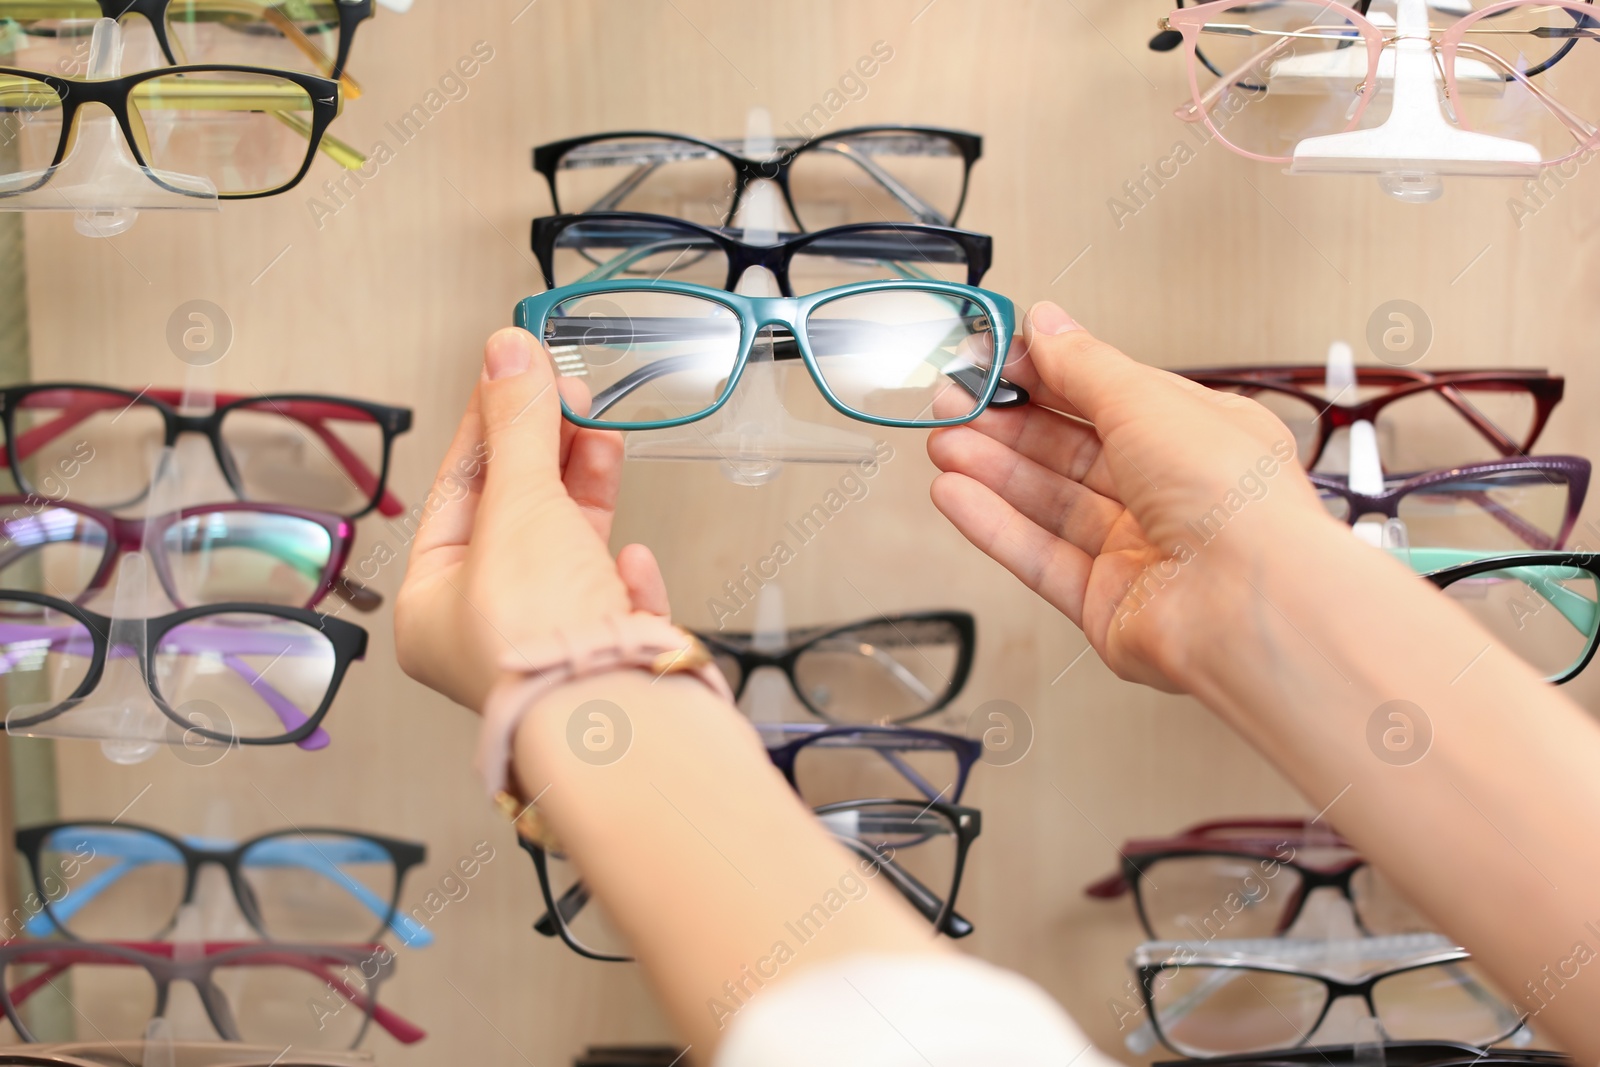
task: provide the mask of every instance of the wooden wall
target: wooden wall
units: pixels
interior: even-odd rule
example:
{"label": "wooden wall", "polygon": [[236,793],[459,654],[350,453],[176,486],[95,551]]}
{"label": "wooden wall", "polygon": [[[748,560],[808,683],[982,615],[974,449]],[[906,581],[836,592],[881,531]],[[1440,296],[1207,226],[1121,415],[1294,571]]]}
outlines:
{"label": "wooden wall", "polygon": [[[334,130],[363,149],[384,139],[394,157],[332,213],[322,184],[339,175],[321,159],[302,188],[271,201],[228,205],[220,215],[146,216],[123,238],[87,241],[60,215],[28,218],[28,280],[36,376],[140,385],[180,382],[183,369],[163,340],[169,314],[187,299],[213,300],[231,316],[237,339],[216,370],[220,386],[242,390],[323,390],[415,406],[417,428],[397,446],[396,488],[418,503],[477,374],[482,342],[539,283],[527,244],[528,220],[550,208],[528,160],[532,144],[591,131],[639,127],[738,137],[750,106],[769,107],[776,126],[811,109],[880,40],[894,50],[863,96],[840,108],[833,126],[903,121],[969,128],[986,136],[963,224],[996,236],[997,261],[987,283],[1022,305],[1056,299],[1096,333],[1152,364],[1320,360],[1332,339],[1360,342],[1375,307],[1401,297],[1425,308],[1437,334],[1424,366],[1551,366],[1568,375],[1568,398],[1545,437],[1546,450],[1600,454],[1596,397],[1600,202],[1586,172],[1517,221],[1507,203],[1522,192],[1512,183],[1452,184],[1441,202],[1417,207],[1387,200],[1370,179],[1294,178],[1208,145],[1136,206],[1123,189],[1190,135],[1171,117],[1187,86],[1180,58],[1146,51],[1163,0],[423,0],[405,17],[383,11],[358,40],[353,68],[367,89]],[[1018,764],[980,768],[966,798],[986,813],[961,905],[980,930],[965,947],[1041,981],[1111,1053],[1121,1052],[1110,1004],[1125,996],[1125,957],[1139,936],[1128,905],[1086,901],[1081,886],[1110,869],[1122,838],[1172,830],[1204,816],[1311,811],[1254,752],[1195,703],[1119,683],[1084,648],[1082,635],[955,535],[927,502],[931,469],[918,433],[889,432],[894,460],[781,574],[789,620],[801,625],[909,608],[966,607],[979,615],[979,661],[953,721],[992,699],[1023,708],[1037,736]],[[498,850],[467,896],[438,915],[434,948],[404,951],[387,1000],[432,1031],[427,1043],[405,1050],[381,1034],[368,1040],[382,1063],[561,1064],[585,1043],[665,1035],[632,968],[590,963],[532,933],[534,874],[468,771],[475,720],[399,673],[386,613],[372,620],[372,644],[325,724],[335,741],[326,752],[253,751],[198,769],[166,753],[133,768],[109,765],[92,744],[57,745],[63,814],[109,817],[137,798],[127,818],[182,831],[241,834],[290,824],[345,824],[425,839],[432,857],[403,895],[410,907],[482,838]],[[618,537],[656,548],[683,622],[709,623],[708,599],[838,481],[840,469],[792,467],[766,488],[735,487],[707,465],[637,464],[626,472]],[[407,144],[385,127],[425,98],[482,41],[494,56]],[[368,520],[361,548],[404,547],[403,533]],[[374,583],[391,596],[402,577],[397,561]],[[1573,690],[1593,704],[1594,678]]]}

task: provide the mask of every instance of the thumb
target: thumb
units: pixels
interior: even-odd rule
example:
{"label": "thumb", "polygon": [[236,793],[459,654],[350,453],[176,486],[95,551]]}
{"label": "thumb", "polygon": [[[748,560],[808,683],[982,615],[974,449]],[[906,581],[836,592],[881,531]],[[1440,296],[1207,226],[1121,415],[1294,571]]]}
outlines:
{"label": "thumb", "polygon": [[484,434],[492,457],[485,487],[486,496],[546,489],[560,481],[560,431],[561,409],[552,366],[534,337],[525,330],[513,327],[497,331],[486,343],[483,371],[479,389]]}
{"label": "thumb", "polygon": [[1132,414],[1171,394],[1185,391],[1174,374],[1133,360],[1113,346],[1094,337],[1074,321],[1063,309],[1051,302],[1039,302],[1030,310],[1024,330],[1028,362],[1046,388],[1067,403],[1069,411],[1104,429],[1118,421],[1118,414]]}

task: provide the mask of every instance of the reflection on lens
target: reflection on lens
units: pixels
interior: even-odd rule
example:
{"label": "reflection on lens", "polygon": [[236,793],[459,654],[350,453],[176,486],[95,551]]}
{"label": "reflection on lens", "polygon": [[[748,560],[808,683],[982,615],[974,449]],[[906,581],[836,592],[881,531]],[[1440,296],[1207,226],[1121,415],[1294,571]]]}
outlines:
{"label": "reflection on lens", "polygon": [[1375,91],[1363,95],[1362,88],[1370,82],[1368,41],[1348,17],[1349,5],[1318,0],[1263,0],[1212,13],[1199,34],[1197,84],[1207,103],[1206,116],[1227,142],[1243,152],[1274,158],[1289,158],[1302,139],[1381,125],[1392,107],[1392,78],[1378,77]]}
{"label": "reflection on lens", "polygon": [[54,501],[69,498],[83,505],[114,510],[138,504],[145,499],[159,453],[165,443],[165,419],[158,407],[121,393],[68,386],[28,393],[20,400],[13,416],[13,442],[17,449],[16,460],[28,491]]}
{"label": "reflection on lens", "polygon": [[284,834],[257,841],[242,855],[240,876],[247,889],[248,906],[271,938],[290,941],[359,941],[375,937],[384,925],[395,894],[395,864],[389,853],[377,843],[343,834],[310,832]]}
{"label": "reflection on lens", "polygon": [[327,76],[338,53],[339,15],[331,0],[279,0],[275,3],[258,3],[251,0],[170,0],[167,11],[167,34],[178,64],[222,63],[297,70]]}
{"label": "reflection on lens", "polygon": [[808,805],[815,806],[865,797],[896,796],[920,796],[929,801],[958,801],[959,758],[953,749],[935,740],[895,733],[865,732],[824,735],[799,748],[794,761],[795,788]]}
{"label": "reflection on lens", "polygon": [[1600,97],[1596,90],[1596,76],[1600,74],[1600,18],[1587,4],[1549,4],[1528,4],[1489,16],[1471,20],[1451,63],[1456,91],[1452,106],[1459,107],[1458,125],[1475,132],[1508,138],[1536,147],[1542,160],[1553,161],[1573,154],[1592,142],[1595,119],[1600,118]]}
{"label": "reflection on lens", "polygon": [[696,229],[671,225],[669,220],[610,220],[578,221],[562,229],[554,245],[554,276],[558,286],[605,280],[671,280],[724,289],[728,281],[729,261],[721,246]]}
{"label": "reflection on lens", "polygon": [[280,190],[296,178],[315,146],[311,143],[312,103],[309,93],[296,83],[280,77],[236,71],[216,70],[157,77],[135,86],[129,108],[137,146],[146,163],[155,170],[208,179],[224,195],[256,194]]}
{"label": "reflection on lens", "polygon": [[551,895],[562,923],[573,941],[596,955],[631,957],[632,949],[581,880],[575,867],[565,857],[547,850],[545,855]]}
{"label": "reflection on lens", "polygon": [[895,891],[934,927],[941,925],[949,914],[956,891],[956,864],[959,852],[958,830],[947,815],[916,803],[860,803],[838,810],[817,813],[824,825],[851,854],[856,864],[838,879],[835,892],[827,893],[807,917],[797,920],[800,935],[814,936],[813,928],[820,929],[830,916],[870,892]]}
{"label": "reflection on lens", "polygon": [[1453,1041],[1486,1046],[1507,1036],[1520,1026],[1520,1016],[1472,961],[1460,961],[1398,973],[1376,983],[1371,997],[1384,1033],[1392,1040],[1432,1039],[1447,1033]]}
{"label": "reflection on lens", "polygon": [[1405,523],[1411,544],[1512,551],[1543,550],[1560,546],[1572,490],[1564,473],[1548,470],[1485,472],[1403,496],[1399,503],[1398,515]]}
{"label": "reflection on lens", "polygon": [[[15,74],[0,74],[0,196],[24,192],[36,187],[47,178],[60,146],[62,102],[56,91],[46,83]],[[0,34],[0,40],[29,41],[34,39],[24,34]]]}
{"label": "reflection on lens", "polygon": [[[859,294],[830,300],[812,311],[804,327],[824,383],[842,405],[860,416],[919,423],[975,417],[995,366],[994,327],[983,307],[962,296],[908,289]],[[939,416],[934,413],[934,400],[944,397]]]}
{"label": "reflection on lens", "polygon": [[[36,950],[13,956],[3,972],[5,993],[35,1041],[117,1040],[141,1036],[156,1011],[156,982],[142,966],[108,954],[101,955],[57,943],[45,943]],[[214,1031],[203,1036],[215,1039]]]}
{"label": "reflection on lens", "polygon": [[105,561],[110,534],[100,522],[68,509],[33,505],[21,500],[9,505],[0,505],[0,587],[44,593],[75,601],[88,589]]}
{"label": "reflection on lens", "polygon": [[183,854],[166,839],[145,831],[112,826],[83,826],[55,829],[41,845],[39,858],[43,867],[46,896],[51,902],[43,931],[30,926],[28,932],[37,937],[51,932],[50,919],[83,940],[158,939],[166,934],[184,896],[186,868]]}
{"label": "reflection on lens", "polygon": [[965,160],[956,144],[940,135],[888,130],[840,138],[824,136],[795,157],[790,174],[790,189],[801,226],[809,231],[855,222],[909,221],[940,225],[953,225],[964,193],[966,174]]}
{"label": "reflection on lens", "polygon": [[221,420],[221,434],[227,459],[234,471],[242,496],[253,501],[289,505],[348,515],[364,509],[373,498],[384,471],[385,451],[383,429],[368,412],[332,401],[317,399],[266,398],[229,407]]}
{"label": "reflection on lens", "polygon": [[963,247],[949,237],[939,234],[887,228],[834,235],[823,235],[797,249],[788,267],[794,293],[804,293],[857,282],[890,279],[933,280],[957,283],[968,282],[968,257]]}
{"label": "reflection on lens", "polygon": [[864,624],[821,639],[805,647],[793,665],[798,690],[815,713],[835,721],[865,723],[905,721],[938,707],[950,690],[960,658],[961,638],[955,626],[940,620],[889,620]]}
{"label": "reflection on lens", "polygon": [[10,726],[29,725],[48,717],[67,700],[80,696],[93,662],[94,643],[92,633],[75,617],[48,608],[17,600],[0,598],[0,679]]}
{"label": "reflection on lens", "polygon": [[321,524],[293,515],[231,510],[189,516],[166,529],[161,547],[182,607],[230,602],[261,602],[296,607],[308,607],[321,592],[333,550],[332,536]]}
{"label": "reflection on lens", "polygon": [[560,210],[569,213],[615,210],[626,210],[686,219],[706,226],[726,225],[734,203],[735,170],[727,159],[703,146],[671,138],[611,138],[578,147],[563,157],[556,173],[555,190]]}
{"label": "reflection on lens", "polygon": [[302,726],[321,706],[331,685],[337,660],[332,644],[320,630],[300,622],[255,613],[231,612],[202,616],[174,628],[161,638],[155,650],[155,687],[170,707],[179,708],[193,701],[203,701],[225,710],[232,725],[198,726],[202,736],[229,731],[238,739],[269,739],[283,736]]}
{"label": "reflection on lens", "polygon": [[1138,886],[1140,903],[1155,938],[1175,940],[1198,940],[1276,937],[1287,932],[1286,920],[1302,903],[1304,888],[1299,873],[1272,860],[1249,856],[1203,855],[1165,857],[1146,864]]}
{"label": "reflection on lens", "polygon": [[1593,575],[1575,568],[1552,566],[1522,566],[1477,574],[1453,582],[1443,591],[1475,617],[1493,636],[1549,679],[1562,676],[1583,661],[1600,630],[1600,591]]}
{"label": "reflection on lens", "polygon": [[1187,1055],[1208,1055],[1251,1052],[1300,1045],[1318,1020],[1327,994],[1322,982],[1311,978],[1243,968],[1189,966],[1168,968],[1155,979],[1153,998],[1157,1023],[1172,1046]]}
{"label": "reflection on lens", "polygon": [[741,323],[731,308],[709,299],[652,291],[619,291],[576,297],[558,304],[546,319],[544,337],[559,372],[565,377],[582,379],[592,399],[589,417],[613,423],[656,422],[690,418],[713,408],[727,392],[740,347]]}

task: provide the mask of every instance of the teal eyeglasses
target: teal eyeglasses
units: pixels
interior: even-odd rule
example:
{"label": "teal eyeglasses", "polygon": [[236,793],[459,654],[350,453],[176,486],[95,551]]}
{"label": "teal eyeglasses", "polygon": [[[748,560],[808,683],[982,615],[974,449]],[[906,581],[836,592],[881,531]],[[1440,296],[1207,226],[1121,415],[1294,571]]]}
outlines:
{"label": "teal eyeglasses", "polygon": [[562,401],[566,417],[577,425],[614,430],[648,430],[684,425],[714,414],[730,399],[755,351],[757,360],[801,359],[829,406],[851,418],[889,427],[927,428],[968,423],[989,406],[1006,407],[1028,403],[1026,390],[1002,379],[1005,357],[1015,332],[1015,308],[1007,298],[974,286],[934,281],[883,280],[842,286],[799,297],[751,297],[687,283],[606,281],[575,284],[522,300],[515,312],[515,324],[540,337],[549,348],[559,375],[583,380],[589,391],[588,411],[581,415]]}

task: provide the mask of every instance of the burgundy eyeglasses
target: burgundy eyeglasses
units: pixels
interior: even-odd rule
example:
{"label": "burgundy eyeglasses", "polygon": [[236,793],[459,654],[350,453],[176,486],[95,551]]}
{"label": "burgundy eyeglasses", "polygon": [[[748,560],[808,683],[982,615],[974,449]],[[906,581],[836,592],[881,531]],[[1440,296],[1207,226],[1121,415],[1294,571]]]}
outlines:
{"label": "burgundy eyeglasses", "polygon": [[1447,421],[1462,428],[1460,443],[1441,433],[1441,445],[1467,450],[1487,443],[1492,455],[1452,454],[1414,465],[1410,469],[1526,454],[1534,445],[1564,393],[1564,379],[1542,370],[1499,369],[1422,371],[1411,368],[1370,366],[1356,367],[1356,388],[1363,392],[1380,389],[1376,396],[1326,396],[1326,367],[1322,365],[1268,365],[1191,369],[1177,372],[1208,387],[1246,395],[1264,404],[1282,419],[1295,436],[1300,460],[1308,470],[1317,465],[1334,433],[1361,420],[1377,424],[1386,413],[1399,424]]}

